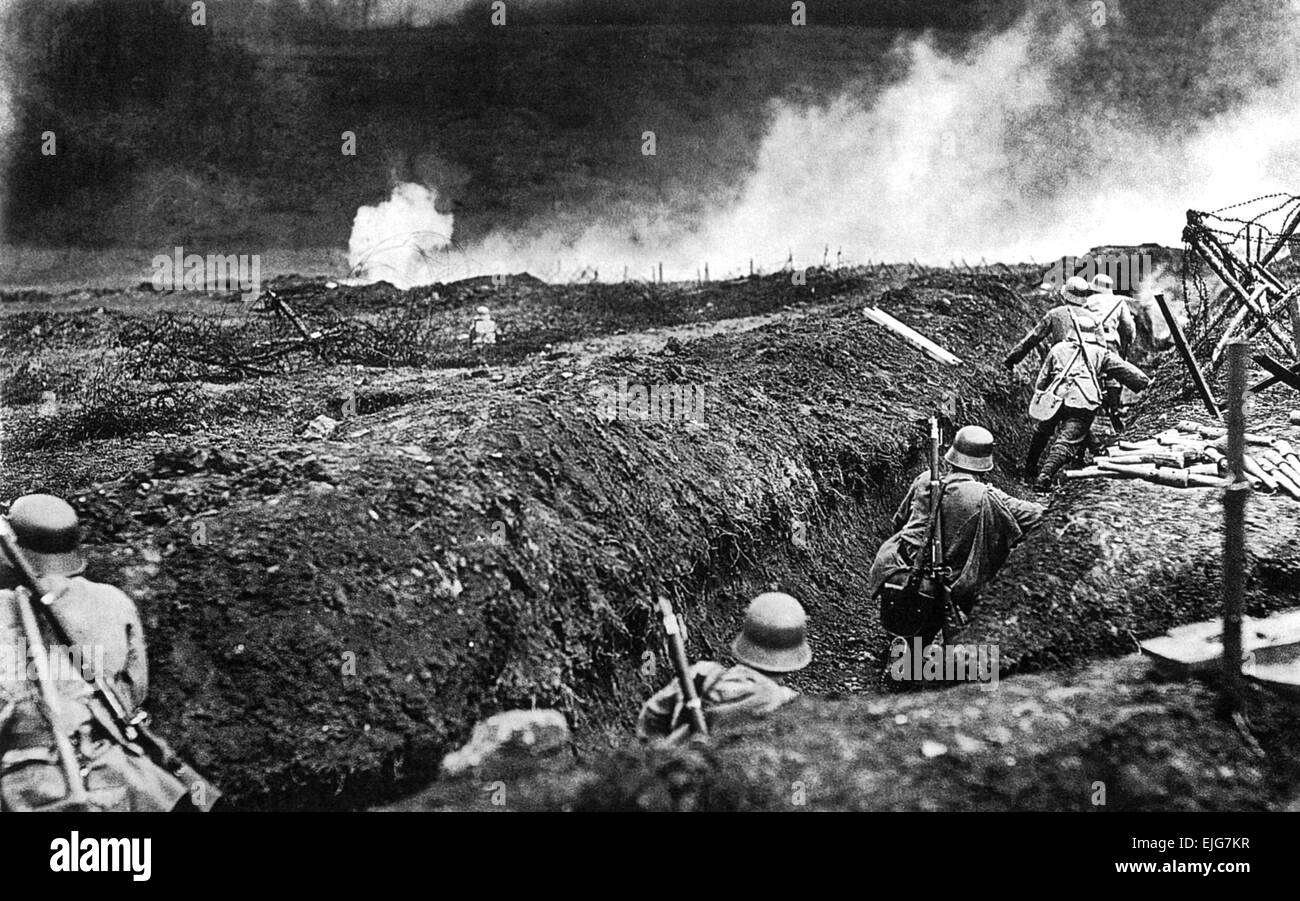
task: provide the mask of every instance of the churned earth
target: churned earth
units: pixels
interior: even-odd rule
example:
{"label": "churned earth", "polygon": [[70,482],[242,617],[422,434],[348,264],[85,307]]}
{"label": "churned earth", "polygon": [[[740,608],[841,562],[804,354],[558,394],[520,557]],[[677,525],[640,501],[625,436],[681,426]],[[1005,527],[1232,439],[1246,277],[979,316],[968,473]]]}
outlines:
{"label": "churned earth", "polygon": [[[803,286],[786,274],[705,285],[545,285],[524,277],[399,292],[385,286],[332,289],[302,278],[273,285],[309,322],[345,328],[327,350],[279,356],[266,373],[221,363],[295,336],[285,324],[236,303],[141,294],[8,298],[3,307],[4,496],[46,489],[69,495],[84,515],[94,578],[121,583],[139,600],[149,636],[157,726],[243,808],[348,809],[406,797],[434,779],[439,761],[485,715],[508,708],[557,707],[574,728],[576,758],[510,777],[509,807],[788,807],[797,782],[806,807],[1091,807],[1081,783],[1106,782],[1113,806],[1270,807],[1291,790],[1286,718],[1261,697],[1256,725],[1267,758],[1254,758],[1233,728],[1214,720],[1208,689],[1151,682],[1130,655],[1136,640],[1216,612],[1220,513],[1215,492],[1106,481],[1071,484],[1053,496],[1048,521],[1016,554],[983,598],[964,639],[1000,648],[999,690],[970,687],[904,696],[880,695],[877,676],[884,639],[864,589],[866,570],[904,488],[925,461],[926,416],[946,404],[1001,438],[994,483],[1028,497],[1016,474],[1027,434],[1028,369],[1007,376],[1000,357],[1044,307],[1033,269],[988,274],[813,271]],[[797,595],[809,609],[816,663],[792,681],[807,696],[773,719],[699,749],[642,751],[628,741],[638,704],[667,678],[650,597],[666,592],[687,619],[693,658],[722,656],[750,596],[773,586]],[[1296,501],[1260,496],[1250,502],[1250,614],[1297,604]],[[1133,432],[1144,434],[1197,412],[1170,357]],[[704,406],[644,422],[616,402],[638,386],[678,386]],[[943,367],[860,314],[875,303],[964,358],[961,367]],[[475,305],[490,304],[504,331],[486,378],[459,338]],[[407,805],[469,808],[482,803],[478,777],[437,783]],[[1282,387],[1251,413],[1284,423]],[[304,438],[305,425],[322,414],[337,421],[324,437]],[[1166,793],[1124,787],[1147,776]]]}

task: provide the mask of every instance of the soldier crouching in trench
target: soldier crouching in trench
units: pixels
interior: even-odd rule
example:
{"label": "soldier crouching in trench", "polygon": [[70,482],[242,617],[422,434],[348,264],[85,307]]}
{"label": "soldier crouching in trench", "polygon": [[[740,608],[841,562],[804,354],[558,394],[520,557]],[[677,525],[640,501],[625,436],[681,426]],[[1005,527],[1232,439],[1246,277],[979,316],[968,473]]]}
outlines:
{"label": "soldier crouching in trench", "polygon": [[[970,613],[979,592],[1005,562],[1012,548],[1043,519],[1045,506],[1016,498],[982,481],[993,466],[994,437],[983,427],[967,426],[959,430],[943,457],[948,471],[938,473],[940,532],[943,566],[952,576],[945,584],[952,603],[963,615]],[[883,543],[875,558],[868,577],[869,596],[882,602],[881,620],[891,638],[891,650],[897,641],[920,639],[923,645],[931,643],[942,633],[946,642],[949,636],[947,604],[937,597],[926,597],[920,586],[919,574],[926,567],[933,538],[931,510],[932,473],[927,469],[915,478],[893,518],[894,534]],[[905,617],[888,608],[885,601],[909,586],[916,606]]]}
{"label": "soldier crouching in trench", "polygon": [[[732,656],[738,662],[730,667],[714,661],[699,661],[690,667],[690,675],[702,704],[706,723],[710,730],[746,719],[765,716],[796,697],[798,692],[781,684],[783,675],[803,669],[812,661],[812,651],[806,639],[806,613],[796,599],[784,593],[770,592],[757,596],[749,605],[741,631],[731,643]],[[675,680],[644,703],[638,720],[637,733],[643,740],[663,738],[674,744],[689,735],[691,730],[680,686]]]}
{"label": "soldier crouching in trench", "polygon": [[[63,721],[76,761],[71,775],[79,778],[80,809],[169,811],[190,808],[188,787],[173,775],[135,752],[90,686],[96,675],[103,676],[129,714],[134,714],[146,697],[148,680],[144,633],[135,604],[118,588],[83,578],[85,563],[79,544],[79,521],[72,507],[58,497],[30,494],[13,501],[7,518],[23,557],[39,579],[38,583],[73,647],[60,646],[40,629],[49,659],[56,719]],[[39,683],[30,676],[29,645],[16,592],[28,592],[7,555],[0,555],[0,650],[9,658],[0,665],[0,811],[65,810],[74,794],[44,708]],[[27,603],[44,603],[32,598]]]}

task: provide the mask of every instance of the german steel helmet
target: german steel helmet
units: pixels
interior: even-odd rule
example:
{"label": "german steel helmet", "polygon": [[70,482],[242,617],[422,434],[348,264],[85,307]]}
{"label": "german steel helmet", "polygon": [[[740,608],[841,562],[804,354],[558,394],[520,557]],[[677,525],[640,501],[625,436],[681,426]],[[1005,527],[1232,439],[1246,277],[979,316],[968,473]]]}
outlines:
{"label": "german steel helmet", "polygon": [[1077,296],[1084,296],[1090,293],[1088,282],[1083,277],[1075,275],[1067,279],[1064,286],[1066,293]]}
{"label": "german steel helmet", "polygon": [[1092,281],[1092,288],[1095,293],[1109,293],[1113,291],[1114,283],[1112,278],[1109,275],[1102,273],[1095,275]]}
{"label": "german steel helmet", "polygon": [[756,596],[748,607],[742,629],[733,642],[731,648],[734,658],[741,663],[767,672],[780,673],[797,671],[807,666],[812,658],[812,652],[806,638],[806,614],[799,602],[789,594],[769,592]]}
{"label": "german steel helmet", "polygon": [[77,575],[85,569],[85,561],[79,549],[79,520],[73,508],[61,498],[44,494],[33,494],[17,498],[10,506],[8,516],[9,522],[28,561],[39,575]]}
{"label": "german steel helmet", "polygon": [[945,454],[945,460],[954,466],[973,472],[986,472],[993,468],[994,437],[988,430],[979,426],[965,426],[957,432],[951,445]]}

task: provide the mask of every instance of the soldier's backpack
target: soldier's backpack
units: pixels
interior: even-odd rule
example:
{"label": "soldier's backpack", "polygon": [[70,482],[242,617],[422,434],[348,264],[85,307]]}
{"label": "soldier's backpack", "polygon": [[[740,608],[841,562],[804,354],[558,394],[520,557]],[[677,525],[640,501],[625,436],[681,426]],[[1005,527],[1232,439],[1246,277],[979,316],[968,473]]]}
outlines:
{"label": "soldier's backpack", "polygon": [[1082,356],[1084,366],[1089,367],[1083,345],[1079,345],[1074,357],[1045,388],[1036,390],[1032,396],[1028,411],[1030,417],[1043,423],[1051,420],[1062,406],[1065,394],[1071,381],[1079,376],[1076,367]]}

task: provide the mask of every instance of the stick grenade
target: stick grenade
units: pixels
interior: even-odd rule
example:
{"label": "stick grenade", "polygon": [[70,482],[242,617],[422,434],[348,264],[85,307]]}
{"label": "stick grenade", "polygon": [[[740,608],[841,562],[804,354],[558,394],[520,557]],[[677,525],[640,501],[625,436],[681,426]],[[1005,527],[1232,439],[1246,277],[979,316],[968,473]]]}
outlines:
{"label": "stick grenade", "polygon": [[1163,317],[1166,321],[1179,353],[1192,376],[1197,391],[1211,416],[1221,420],[1222,416],[1201,370],[1192,354],[1180,325],[1170,309],[1163,293],[1157,293],[1155,299]]}
{"label": "stick grenade", "polygon": [[690,674],[690,668],[685,648],[680,621],[674,611],[671,602],[666,597],[658,596],[656,601],[662,617],[664,631],[667,637],[669,649],[691,728],[697,735],[708,736],[708,728],[702,708],[702,703]]}
{"label": "stick grenade", "polygon": [[60,702],[54,687],[48,665],[49,657],[32,609],[27,585],[37,585],[39,577],[22,554],[17,552],[17,538],[7,519],[0,517],[0,534],[7,557],[21,575],[25,585],[19,586],[13,592],[29,653],[35,665],[41,697],[42,711],[50,726],[68,789],[65,804],[86,809],[90,807],[73,749],[60,715]]}
{"label": "stick grenade", "polygon": [[1223,616],[1223,690],[1220,700],[1220,712],[1235,716],[1243,714],[1244,694],[1242,674],[1242,616],[1245,579],[1245,506],[1249,491],[1244,475],[1246,359],[1249,346],[1247,342],[1234,342],[1228,346],[1228,407],[1227,411],[1229,483],[1224,493],[1225,533],[1223,560],[1224,609]]}

